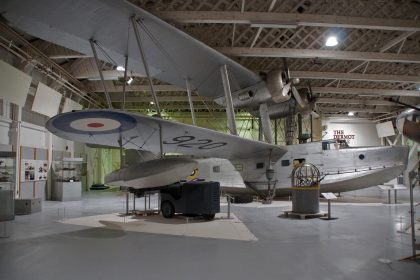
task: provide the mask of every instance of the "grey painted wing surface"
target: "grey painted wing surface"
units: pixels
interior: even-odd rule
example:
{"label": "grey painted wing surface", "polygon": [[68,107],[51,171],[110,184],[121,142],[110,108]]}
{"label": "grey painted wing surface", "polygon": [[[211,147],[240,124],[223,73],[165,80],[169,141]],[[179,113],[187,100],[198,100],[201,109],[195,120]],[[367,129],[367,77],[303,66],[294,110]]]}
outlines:
{"label": "grey painted wing surface", "polygon": [[[129,20],[132,15],[137,15],[153,36],[148,36],[144,29],[140,29],[141,36],[152,75],[156,78],[165,82],[185,88],[185,79],[189,78],[193,88],[198,89],[200,95],[216,98],[223,95],[223,91],[219,67],[223,64],[227,64],[230,72],[232,91],[253,85],[261,81],[260,77],[232,60],[219,53],[169,24],[141,9],[125,1],[117,0],[2,0],[0,4],[0,11],[3,17],[13,25],[29,34],[87,55],[92,55],[89,39],[93,39],[97,41],[106,53],[119,65],[123,65],[128,43],[129,70],[139,73],[145,73],[136,41],[132,26],[129,27]],[[98,54],[101,59],[108,60],[100,50]]]}
{"label": "grey painted wing surface", "polygon": [[142,149],[158,154],[160,150],[159,139],[159,131],[161,126],[164,153],[176,153],[201,157],[208,157],[225,158],[231,160],[249,158],[256,158],[267,161],[271,155],[272,161],[276,161],[287,152],[286,148],[222,133],[207,129],[152,117],[115,110],[88,110],[61,114],[50,119],[46,125],[47,129],[59,137],[78,142],[100,145],[119,147],[119,140],[121,136],[123,148],[134,149]]}

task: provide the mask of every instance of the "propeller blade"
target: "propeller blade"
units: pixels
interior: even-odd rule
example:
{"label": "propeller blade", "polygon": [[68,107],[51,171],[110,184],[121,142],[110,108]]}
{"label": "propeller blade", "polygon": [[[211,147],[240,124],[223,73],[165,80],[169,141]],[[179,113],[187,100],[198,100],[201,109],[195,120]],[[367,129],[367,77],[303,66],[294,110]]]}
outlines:
{"label": "propeller blade", "polygon": [[308,84],[309,93],[309,97],[311,101],[315,98],[314,97],[310,82],[308,81],[307,85]]}
{"label": "propeller blade", "polygon": [[303,108],[306,105],[302,99],[297,89],[293,86],[291,87],[292,91],[293,95],[294,95],[295,99],[299,105],[299,106]]}
{"label": "propeller blade", "polygon": [[311,114],[313,118],[319,118],[320,116],[317,112],[313,111],[311,111]]}
{"label": "propeller blade", "polygon": [[286,58],[283,58],[284,71],[285,75],[285,79],[288,84],[290,80],[290,74],[289,69],[288,67]]}
{"label": "propeller blade", "polygon": [[289,83],[285,85],[282,90],[282,96],[284,96],[284,97],[288,95],[289,92],[291,87],[291,83]]}

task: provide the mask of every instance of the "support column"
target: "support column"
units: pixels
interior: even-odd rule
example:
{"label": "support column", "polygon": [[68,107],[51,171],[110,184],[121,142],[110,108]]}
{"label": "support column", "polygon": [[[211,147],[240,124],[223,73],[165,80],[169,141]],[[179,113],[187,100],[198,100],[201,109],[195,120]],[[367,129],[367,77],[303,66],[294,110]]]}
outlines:
{"label": "support column", "polygon": [[263,134],[262,123],[261,118],[258,118],[258,141],[263,141]]}
{"label": "support column", "polygon": [[271,125],[269,116],[267,104],[265,103],[261,104],[260,105],[259,110],[262,127],[265,141],[268,143],[272,144],[273,142]]}
{"label": "support column", "polygon": [[415,220],[416,222],[415,215],[414,198],[413,193],[413,189],[417,183],[419,178],[417,177],[419,176],[415,171],[411,171],[409,177],[410,198],[410,219],[411,227],[412,253],[412,257],[414,261],[416,258],[416,227]]}
{"label": "support column", "polygon": [[191,93],[190,84],[188,79],[186,79],[186,86],[188,98],[191,113],[192,121],[193,125],[196,126],[196,121],[194,108]]}
{"label": "support column", "polygon": [[233,135],[237,135],[236,121],[235,118],[232,99],[228,75],[227,67],[225,64],[220,67],[223,86],[225,95],[226,105],[226,110],[228,122],[229,129],[231,134]]}
{"label": "support column", "polygon": [[[51,132],[47,131],[46,134],[46,144],[48,155],[47,154],[48,160],[48,170],[51,170],[52,165],[53,161],[53,139],[52,135],[53,136]],[[51,198],[51,190],[52,184],[51,173],[53,172],[48,172],[47,188],[46,195],[46,200],[50,200]]]}
{"label": "support column", "polygon": [[95,60],[97,67],[97,68],[101,81],[105,94],[106,99],[108,104],[109,109],[112,109],[112,105],[110,97],[105,85],[103,74],[101,69],[100,62],[98,58],[95,46],[95,40],[94,42],[91,38],[90,43],[91,47]]}
{"label": "support column", "polygon": [[302,115],[300,114],[298,114],[298,138],[299,144],[302,144],[303,143],[302,139],[303,129],[303,122]]}
{"label": "support column", "polygon": [[274,122],[274,144],[277,145],[278,143],[278,119],[275,119]]}
{"label": "support column", "polygon": [[[10,126],[9,139],[9,144],[13,146],[13,147],[16,152],[16,165],[18,168],[20,164],[21,150],[20,148],[21,144],[20,138],[21,126],[22,108],[17,105],[13,105],[7,102],[8,112],[9,116],[11,115],[12,122]],[[19,197],[20,172],[15,172],[15,197]],[[10,107],[13,106],[13,110],[12,107]]]}

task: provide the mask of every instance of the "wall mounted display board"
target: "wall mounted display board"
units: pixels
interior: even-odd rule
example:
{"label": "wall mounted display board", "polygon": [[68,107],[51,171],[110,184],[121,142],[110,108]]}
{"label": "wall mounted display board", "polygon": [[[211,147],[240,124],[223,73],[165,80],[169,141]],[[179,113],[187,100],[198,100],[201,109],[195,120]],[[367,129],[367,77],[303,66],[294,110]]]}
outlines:
{"label": "wall mounted display board", "polygon": [[34,100],[32,107],[32,111],[34,111],[49,117],[55,116],[58,112],[59,107],[62,97],[62,95],[58,92],[40,82],[39,81]]}
{"label": "wall mounted display board", "polygon": [[16,152],[0,152],[0,222],[14,220],[14,196],[15,190],[16,158]]}
{"label": "wall mounted display board", "polygon": [[27,160],[23,159],[22,161],[21,176],[21,182],[42,181],[43,181],[47,180],[48,170],[48,161],[46,160]]}
{"label": "wall mounted display board", "polygon": [[0,60],[0,98],[7,101],[15,104],[19,106],[23,107],[25,104],[32,78],[28,75],[14,67],[4,61]]}
{"label": "wall mounted display board", "polygon": [[46,149],[21,146],[20,161],[19,165],[20,170],[19,177],[19,182],[18,195],[20,199],[40,198],[44,200],[46,197],[47,191],[48,169],[48,150]]}
{"label": "wall mounted display board", "polygon": [[66,98],[64,104],[63,108],[62,113],[71,112],[73,110],[80,110],[84,107],[82,105],[68,98]]}
{"label": "wall mounted display board", "polygon": [[392,121],[387,121],[389,122],[380,123],[376,124],[377,134],[378,132],[378,137],[383,138],[381,137],[386,137],[395,135],[395,132]]}

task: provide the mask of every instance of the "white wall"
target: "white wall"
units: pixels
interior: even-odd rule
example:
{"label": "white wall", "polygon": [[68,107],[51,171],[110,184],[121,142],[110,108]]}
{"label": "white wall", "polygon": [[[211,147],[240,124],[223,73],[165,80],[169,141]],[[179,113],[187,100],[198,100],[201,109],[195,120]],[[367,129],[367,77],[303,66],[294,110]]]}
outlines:
{"label": "white wall", "polygon": [[53,150],[60,151],[66,151],[66,149],[67,141],[64,139],[58,137],[54,135],[52,135],[52,146]]}
{"label": "white wall", "polygon": [[10,121],[5,120],[1,118],[0,119],[0,144],[8,145],[9,143],[9,137]]}
{"label": "white wall", "polygon": [[20,144],[23,146],[38,148],[48,148],[46,142],[46,133],[45,128],[31,124],[23,122],[22,122],[21,126],[20,135]]}
{"label": "white wall", "polygon": [[323,135],[327,133],[322,139],[331,139],[344,137],[344,139],[348,141],[350,146],[380,146],[381,144],[380,138],[378,137],[375,123],[370,121],[365,120],[341,119],[324,119],[323,122],[323,126],[326,125],[328,130],[323,131]]}

